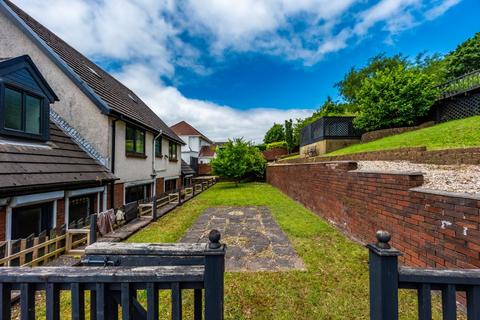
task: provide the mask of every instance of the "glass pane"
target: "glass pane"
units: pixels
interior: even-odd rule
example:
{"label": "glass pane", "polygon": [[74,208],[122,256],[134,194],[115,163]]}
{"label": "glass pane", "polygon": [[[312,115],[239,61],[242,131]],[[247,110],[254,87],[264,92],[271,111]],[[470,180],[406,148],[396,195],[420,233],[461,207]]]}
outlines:
{"label": "glass pane", "polygon": [[131,152],[135,152],[135,129],[131,127],[127,126],[126,129],[126,151]]}
{"label": "glass pane", "polygon": [[7,88],[5,88],[5,128],[17,130],[22,130],[22,96],[20,92]]}
{"label": "glass pane", "polygon": [[135,151],[138,153],[144,154],[145,153],[144,138],[145,133],[144,132],[140,130],[136,130],[136,136]]}
{"label": "glass pane", "polygon": [[25,132],[35,134],[40,134],[40,130],[41,112],[40,114],[41,106],[41,100],[32,96],[26,95],[25,105],[26,111],[26,117]]}
{"label": "glass pane", "polygon": [[158,138],[155,143],[155,155],[157,156],[161,156],[162,154],[161,138]]}

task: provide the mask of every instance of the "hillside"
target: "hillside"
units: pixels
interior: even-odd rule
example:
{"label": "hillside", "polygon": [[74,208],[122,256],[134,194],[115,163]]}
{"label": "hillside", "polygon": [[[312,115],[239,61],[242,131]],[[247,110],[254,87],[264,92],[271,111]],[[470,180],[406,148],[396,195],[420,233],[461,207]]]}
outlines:
{"label": "hillside", "polygon": [[435,126],[392,136],[387,137],[374,141],[366,143],[355,144],[328,154],[329,155],[341,155],[354,153],[411,147],[416,147],[425,146],[428,150],[455,148],[470,147],[480,146],[480,116],[477,116],[468,118],[446,122]]}

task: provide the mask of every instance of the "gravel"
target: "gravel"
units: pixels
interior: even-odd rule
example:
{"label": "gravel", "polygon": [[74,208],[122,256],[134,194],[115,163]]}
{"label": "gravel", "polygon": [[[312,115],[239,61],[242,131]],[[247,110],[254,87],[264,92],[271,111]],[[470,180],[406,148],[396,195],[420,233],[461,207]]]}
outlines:
{"label": "gravel", "polygon": [[365,171],[374,171],[417,172],[423,172],[425,181],[421,188],[461,193],[466,193],[476,195],[480,195],[480,166],[476,165],[443,165],[421,164],[411,163],[407,161],[358,161],[358,170]]}

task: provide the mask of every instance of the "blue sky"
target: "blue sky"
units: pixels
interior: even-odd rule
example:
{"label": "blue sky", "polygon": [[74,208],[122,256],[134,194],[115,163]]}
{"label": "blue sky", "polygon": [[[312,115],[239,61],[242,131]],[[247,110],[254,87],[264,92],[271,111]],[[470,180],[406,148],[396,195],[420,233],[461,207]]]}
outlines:
{"label": "blue sky", "polygon": [[352,66],[361,66],[371,57],[382,52],[389,54],[402,53],[412,56],[422,51],[430,53],[446,53],[480,30],[480,0],[209,0],[49,0],[13,0],[20,6],[80,51],[109,71],[133,90],[169,125],[184,119],[216,141],[239,136],[260,142],[265,131],[275,122],[307,116],[324,101],[327,95],[338,98],[338,93],[334,86]]}

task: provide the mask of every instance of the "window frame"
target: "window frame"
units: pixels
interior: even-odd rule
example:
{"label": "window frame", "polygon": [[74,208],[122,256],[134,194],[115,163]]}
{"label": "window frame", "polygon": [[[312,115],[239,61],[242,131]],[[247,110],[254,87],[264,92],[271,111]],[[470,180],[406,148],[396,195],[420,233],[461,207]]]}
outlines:
{"label": "window frame", "polygon": [[[178,144],[172,141],[169,141],[169,161],[173,162],[177,162],[178,160]],[[175,148],[175,153],[172,152],[172,147],[174,146]],[[173,155],[175,156],[172,156]]]}
{"label": "window frame", "polygon": [[[163,158],[163,145],[162,147],[163,140],[161,136],[154,140],[155,146],[154,150],[155,156],[155,157],[159,158]],[[157,143],[160,147],[160,148],[159,152],[157,152]]]}
{"label": "window frame", "polygon": [[[134,157],[147,158],[146,153],[146,130],[132,124],[128,123],[126,123],[125,128],[125,153],[127,157]],[[143,153],[135,151],[131,151],[127,150],[127,137],[128,127],[135,130],[135,132],[138,131],[143,132]],[[136,139],[134,139],[134,150],[136,150]]]}
{"label": "window frame", "polygon": [[[49,140],[49,116],[50,106],[47,97],[44,95],[30,90],[17,84],[12,84],[14,83],[0,81],[0,134],[8,136],[44,141]],[[6,118],[5,114],[6,110],[6,97],[5,90],[6,88],[21,93],[21,104],[22,110],[21,115],[22,117],[22,130],[16,130],[14,129],[6,128],[5,123]],[[27,95],[40,100],[40,113],[39,134],[25,132],[26,122],[26,97]]]}

